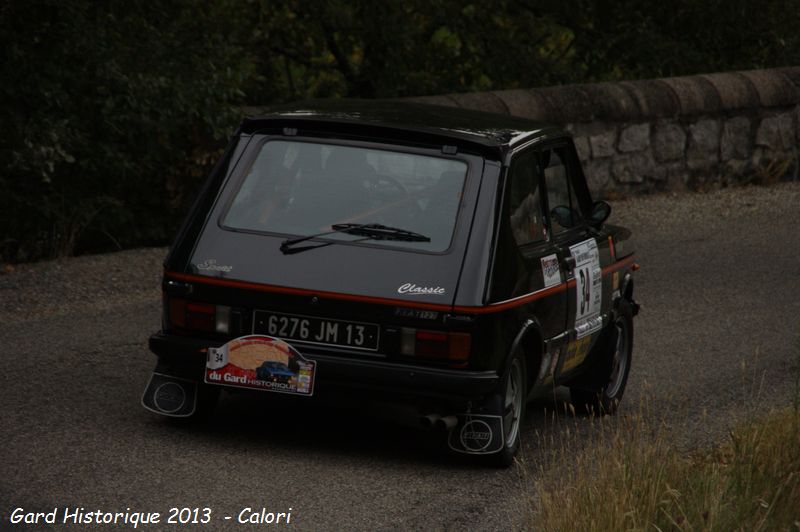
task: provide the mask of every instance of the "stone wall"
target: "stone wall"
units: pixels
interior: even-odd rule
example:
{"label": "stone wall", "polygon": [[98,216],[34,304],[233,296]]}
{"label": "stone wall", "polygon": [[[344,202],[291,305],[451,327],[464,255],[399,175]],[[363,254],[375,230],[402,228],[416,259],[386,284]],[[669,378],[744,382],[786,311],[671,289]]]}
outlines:
{"label": "stone wall", "polygon": [[800,67],[725,73],[651,80],[574,85],[530,89],[458,94],[414,98],[415,101],[509,114],[559,124],[572,133],[591,188],[600,197],[613,197],[658,191],[704,190],[732,184],[766,183],[784,179],[797,179],[800,130]]}

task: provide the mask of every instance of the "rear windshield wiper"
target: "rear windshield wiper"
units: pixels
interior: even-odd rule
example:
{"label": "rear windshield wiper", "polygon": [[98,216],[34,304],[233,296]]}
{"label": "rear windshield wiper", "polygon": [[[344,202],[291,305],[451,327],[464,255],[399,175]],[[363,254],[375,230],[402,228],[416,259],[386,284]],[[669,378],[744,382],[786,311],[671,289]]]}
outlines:
{"label": "rear windshield wiper", "polygon": [[310,246],[294,247],[295,245],[306,241],[336,233],[345,233],[366,237],[355,242],[368,239],[379,240],[393,240],[423,242],[430,242],[430,237],[414,232],[398,228],[383,225],[375,223],[364,224],[350,223],[343,223],[341,224],[334,224],[330,227],[334,230],[297,238],[284,240],[280,246],[280,250],[285,254],[292,254],[333,244],[335,242],[328,242]]}
{"label": "rear windshield wiper", "polygon": [[365,224],[344,223],[340,224],[332,224],[333,230],[367,237],[378,240],[394,240],[424,242],[430,242],[430,237],[414,232],[394,227],[386,226],[375,223]]}

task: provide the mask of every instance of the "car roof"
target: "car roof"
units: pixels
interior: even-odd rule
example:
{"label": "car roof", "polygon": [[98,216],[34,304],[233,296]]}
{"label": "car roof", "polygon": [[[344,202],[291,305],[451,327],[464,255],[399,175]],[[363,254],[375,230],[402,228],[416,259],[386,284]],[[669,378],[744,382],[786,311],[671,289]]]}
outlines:
{"label": "car roof", "polygon": [[564,130],[549,124],[513,116],[457,108],[394,100],[329,99],[325,100],[311,100],[275,107],[245,109],[253,114],[245,118],[241,127],[242,133],[254,133],[261,129],[279,127],[292,127],[312,129],[333,133],[350,133],[361,136],[385,137],[429,143],[454,144],[473,148],[501,159],[504,154],[518,146],[539,138],[552,138],[569,136]]}

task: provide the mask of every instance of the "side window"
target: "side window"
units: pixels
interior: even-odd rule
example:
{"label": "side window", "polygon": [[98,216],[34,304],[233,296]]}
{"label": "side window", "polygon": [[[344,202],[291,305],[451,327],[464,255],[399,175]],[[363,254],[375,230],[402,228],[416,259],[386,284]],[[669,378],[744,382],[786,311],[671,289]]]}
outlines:
{"label": "side window", "polygon": [[569,180],[566,163],[566,150],[563,146],[542,151],[539,155],[539,169],[543,172],[547,191],[548,205],[552,230],[555,235],[579,224],[581,220],[579,203]]}
{"label": "side window", "polygon": [[529,151],[516,158],[512,163],[509,176],[509,209],[508,213],[512,235],[518,246],[545,239],[545,232],[541,209],[540,193],[536,168],[537,162],[536,153]]}

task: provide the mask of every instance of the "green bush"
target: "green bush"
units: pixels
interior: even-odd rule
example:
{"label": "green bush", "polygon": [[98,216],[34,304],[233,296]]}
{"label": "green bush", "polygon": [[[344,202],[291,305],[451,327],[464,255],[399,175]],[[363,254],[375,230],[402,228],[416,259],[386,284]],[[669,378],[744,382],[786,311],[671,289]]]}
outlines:
{"label": "green bush", "polygon": [[0,96],[3,102],[0,136],[0,196],[3,202],[0,229],[0,252],[7,261],[68,255],[78,251],[163,243],[173,234],[189,190],[195,186],[238,117],[234,109],[244,101],[243,84],[252,74],[251,63],[234,37],[235,20],[226,20],[225,4],[196,1],[161,3],[134,1],[108,3],[74,0],[40,1],[6,3],[0,11],[3,23],[0,38],[4,59],[0,64]]}

